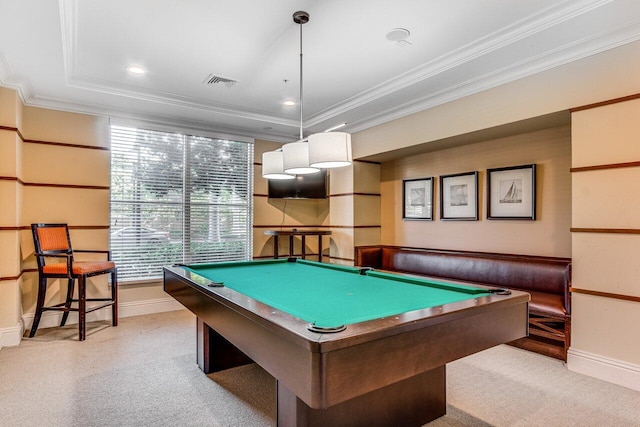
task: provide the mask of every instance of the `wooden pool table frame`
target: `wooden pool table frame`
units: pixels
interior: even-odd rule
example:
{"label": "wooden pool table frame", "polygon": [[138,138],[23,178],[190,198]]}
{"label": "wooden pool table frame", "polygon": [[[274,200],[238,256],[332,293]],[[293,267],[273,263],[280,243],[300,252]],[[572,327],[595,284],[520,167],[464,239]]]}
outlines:
{"label": "wooden pool table frame", "polygon": [[197,365],[207,374],[248,363],[255,362],[276,378],[277,384],[277,426],[389,426],[393,425],[418,426],[444,415],[446,410],[445,373],[446,363],[488,348],[526,336],[528,332],[528,293],[514,291],[509,295],[490,295],[350,325],[342,333],[320,334],[309,331],[307,322],[225,287],[210,288],[197,283],[190,271],[180,267],[165,267],[163,289],[197,316]]}

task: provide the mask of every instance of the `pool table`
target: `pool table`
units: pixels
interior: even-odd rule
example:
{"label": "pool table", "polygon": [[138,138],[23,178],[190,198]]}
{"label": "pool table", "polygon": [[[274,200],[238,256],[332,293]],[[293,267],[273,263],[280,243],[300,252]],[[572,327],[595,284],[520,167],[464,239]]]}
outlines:
{"label": "pool table", "polygon": [[277,426],[420,426],[446,413],[445,372],[446,363],[482,350],[526,336],[528,332],[528,294],[472,284],[456,283],[290,258],[282,259],[171,266],[164,268],[164,290],[197,316],[197,363],[205,374],[255,362],[276,378],[277,386]]}

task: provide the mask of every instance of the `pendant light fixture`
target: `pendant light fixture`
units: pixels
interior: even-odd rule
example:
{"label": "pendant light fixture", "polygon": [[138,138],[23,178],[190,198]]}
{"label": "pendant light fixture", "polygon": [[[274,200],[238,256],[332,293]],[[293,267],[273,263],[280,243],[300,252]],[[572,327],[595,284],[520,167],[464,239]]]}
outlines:
{"label": "pendant light fixture", "polygon": [[309,143],[304,139],[303,130],[303,62],[302,39],[302,26],[309,21],[309,13],[302,11],[298,11],[293,14],[293,21],[299,25],[300,43],[300,95],[299,104],[300,116],[299,141],[283,145],[283,157],[284,169],[285,173],[302,175],[315,173],[319,172],[319,168],[310,166],[309,157]]}
{"label": "pendant light fixture", "polygon": [[282,149],[273,151],[262,153],[262,176],[267,179],[286,180],[294,179],[295,175],[285,173],[284,170]]}
{"label": "pendant light fixture", "polygon": [[308,139],[304,139],[303,130],[303,63],[302,40],[302,26],[309,21],[309,13],[302,11],[298,11],[293,14],[293,21],[300,27],[300,98],[299,102],[300,112],[300,118],[299,141],[283,145],[281,151],[268,152],[263,154],[263,161],[262,165],[263,177],[269,179],[290,179],[294,174],[301,175],[319,172],[320,168],[330,168],[346,166],[352,164],[351,135],[344,132],[326,132],[310,135]]}
{"label": "pendant light fixture", "polygon": [[327,168],[336,168],[350,165],[352,162],[351,139],[351,135],[344,132],[324,132],[310,135],[308,139],[309,149],[309,162],[312,167]]}

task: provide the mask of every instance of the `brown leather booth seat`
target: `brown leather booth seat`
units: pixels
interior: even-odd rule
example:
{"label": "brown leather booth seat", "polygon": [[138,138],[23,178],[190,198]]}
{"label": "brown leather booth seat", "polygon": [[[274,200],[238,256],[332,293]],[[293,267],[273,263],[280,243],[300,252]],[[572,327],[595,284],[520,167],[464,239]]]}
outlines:
{"label": "brown leather booth seat", "polygon": [[532,296],[529,306],[530,322],[530,336],[516,341],[510,344],[550,356],[565,360],[570,338],[570,305],[571,259],[562,258],[447,250],[376,245],[355,247],[355,265],[391,271],[462,281],[526,291]]}

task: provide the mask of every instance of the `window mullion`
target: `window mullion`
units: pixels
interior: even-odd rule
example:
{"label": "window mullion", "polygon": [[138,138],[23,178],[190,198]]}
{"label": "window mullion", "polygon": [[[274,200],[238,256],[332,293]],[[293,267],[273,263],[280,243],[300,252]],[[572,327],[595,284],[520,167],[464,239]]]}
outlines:
{"label": "window mullion", "polygon": [[184,136],[184,147],[183,162],[184,166],[183,175],[183,255],[183,262],[187,263],[191,263],[191,157],[191,138]]}

